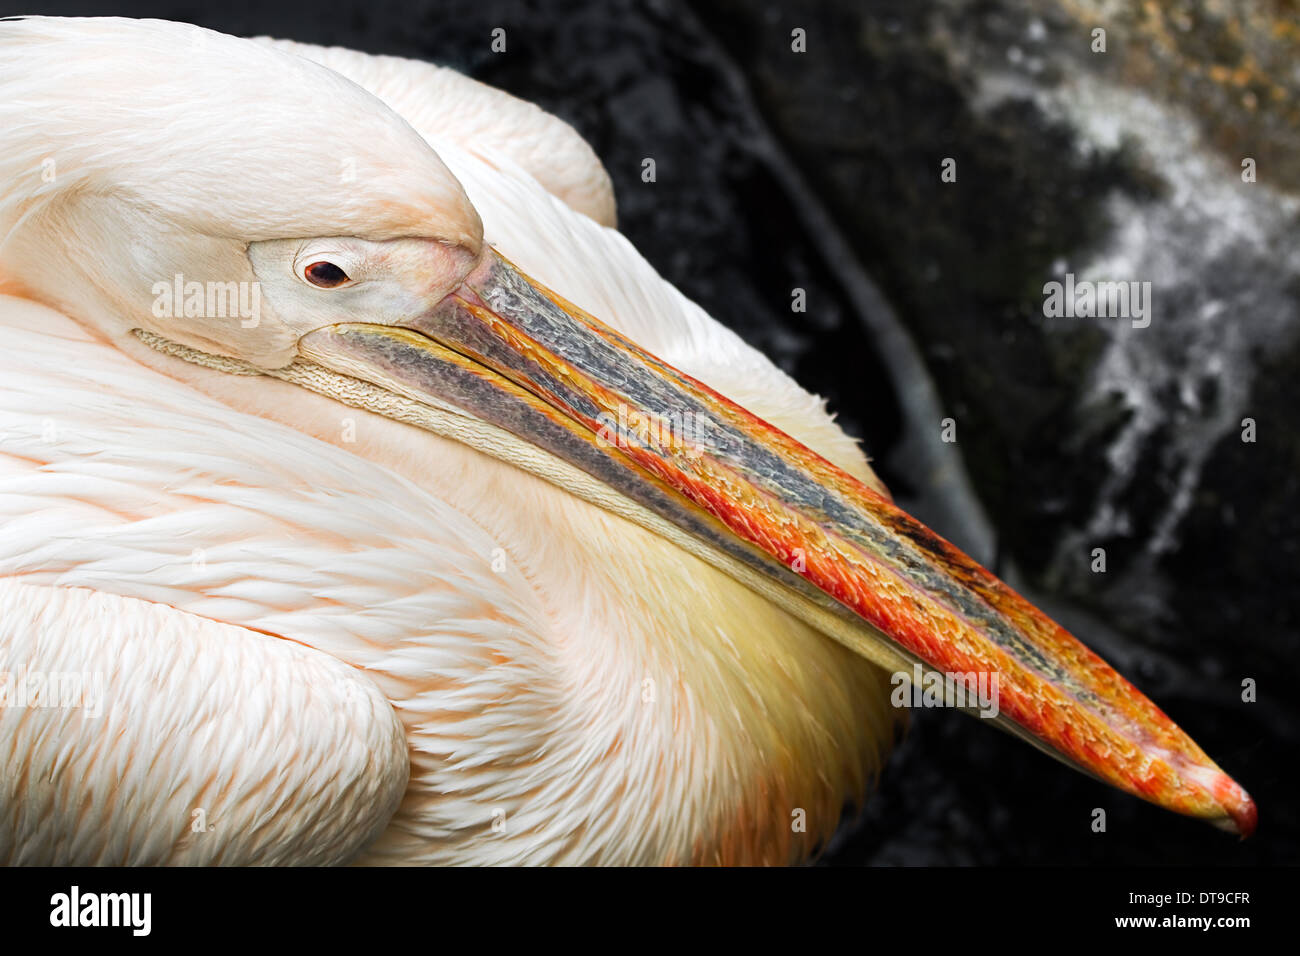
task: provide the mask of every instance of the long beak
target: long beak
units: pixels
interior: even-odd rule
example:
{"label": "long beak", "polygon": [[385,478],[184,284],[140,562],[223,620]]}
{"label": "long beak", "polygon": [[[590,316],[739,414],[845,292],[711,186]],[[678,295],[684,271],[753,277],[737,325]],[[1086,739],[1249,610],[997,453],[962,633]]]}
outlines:
{"label": "long beak", "polygon": [[657,516],[696,549],[877,663],[898,668],[916,663],[957,680],[995,676],[998,720],[1059,758],[1125,791],[1185,815],[1197,816],[1246,836],[1256,827],[1256,809],[1250,797],[1159,709],[1094,653],[985,569],[873,490],[775,428],[658,359],[521,273],[490,249],[462,286],[430,313],[401,328],[359,324],[334,326],[311,333],[300,344],[305,359],[424,404],[459,410],[557,456]]}

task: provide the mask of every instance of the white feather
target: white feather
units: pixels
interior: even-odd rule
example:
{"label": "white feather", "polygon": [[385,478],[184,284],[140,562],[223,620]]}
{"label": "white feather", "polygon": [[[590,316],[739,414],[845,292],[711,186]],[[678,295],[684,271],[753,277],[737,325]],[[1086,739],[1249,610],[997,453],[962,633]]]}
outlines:
{"label": "white feather", "polygon": [[[6,347],[0,355],[0,573],[50,595],[82,588],[122,597],[120,633],[143,634],[157,606],[301,645],[355,668],[387,698],[405,733],[411,776],[399,809],[362,857],[366,861],[473,863],[783,862],[799,858],[833,830],[844,801],[862,794],[893,731],[882,675],[847,651],[661,538],[465,446],[264,377],[237,377],[168,359],[120,336],[91,334],[64,315],[22,299],[0,296]],[[661,280],[621,235],[569,207],[487,137],[476,153],[421,129],[478,209],[486,240],[549,286],[852,471],[870,474],[860,454],[811,396]],[[134,26],[36,22],[25,41],[0,23],[0,48],[19,51],[23,69],[40,67],[39,43],[65,32],[117,59],[126,89],[138,58],[190,40],[192,28],[166,25]],[[268,68],[301,99],[319,78],[273,47],[224,38],[210,42],[249,69]],[[233,159],[229,179],[208,184],[207,203],[237,192],[240,207],[298,202],[287,179],[243,171]],[[103,256],[121,236],[65,231],[53,205],[23,233]],[[194,87],[189,109],[208,116],[227,109],[256,136],[283,90],[232,107]],[[314,830],[291,826],[298,807],[278,809],[283,832],[266,859],[307,859]],[[0,816],[21,859],[39,859],[49,832],[14,827],[13,795]],[[0,246],[0,275],[19,290],[47,260],[7,258]],[[124,306],[126,295],[88,283],[65,301]],[[208,674],[210,633],[197,625],[184,653]],[[157,747],[143,718],[122,731],[142,756]],[[181,681],[166,706],[178,722],[200,683]],[[401,121],[368,96],[370,114],[355,135]],[[122,849],[116,831],[73,855],[82,861]],[[180,223],[197,234],[203,219],[199,196],[187,194]],[[42,88],[0,66],[0,86],[37,96]],[[147,238],[169,256],[191,247],[162,233]],[[136,791],[131,812],[162,805],[163,793]],[[6,745],[42,758],[36,741],[10,735]],[[338,795],[340,820],[360,812],[350,791]],[[336,223],[322,212],[309,235],[333,235]],[[113,766],[91,761],[86,778],[112,779]],[[266,790],[249,782],[245,801],[265,808]],[[259,162],[277,162],[276,143],[257,144]],[[146,686],[122,691],[142,714]],[[149,651],[163,668],[171,651],[154,641]],[[291,214],[267,209],[258,221],[289,220]],[[278,757],[290,765],[304,754],[291,746]],[[347,208],[367,205],[363,182]],[[455,110],[474,109],[473,96],[456,99]],[[23,208],[10,194],[0,209]]]}

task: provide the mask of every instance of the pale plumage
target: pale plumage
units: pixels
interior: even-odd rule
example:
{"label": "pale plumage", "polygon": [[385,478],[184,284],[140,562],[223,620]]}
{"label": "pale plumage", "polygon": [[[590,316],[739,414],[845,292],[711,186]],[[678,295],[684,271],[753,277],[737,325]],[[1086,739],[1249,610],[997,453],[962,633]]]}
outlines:
{"label": "pale plumage", "polygon": [[[0,356],[0,526],[0,577],[49,588],[88,588],[148,601],[138,614],[163,615],[162,604],[231,626],[244,645],[276,643],[255,631],[297,642],[358,668],[358,688],[377,686],[393,701],[410,743],[411,782],[396,818],[364,859],[445,862],[657,862],[790,860],[804,854],[836,825],[842,802],[863,793],[894,724],[876,670],[726,577],[647,532],[462,446],[265,378],[257,384],[166,359],[129,341],[124,349],[196,387],[153,374],[56,314],[10,298],[0,308],[13,347]],[[487,144],[476,159],[444,139],[433,144],[464,185],[484,222],[487,237],[517,262],[670,360],[847,464],[866,470],[860,455],[807,393],[659,279],[625,240],[548,195],[529,173]],[[132,859],[201,861],[226,828],[238,830],[258,811],[255,795],[241,794],[237,805],[206,808],[219,830],[168,855],[152,843]],[[292,765],[337,745],[329,728],[307,725],[290,753],[247,746],[247,766]],[[315,833],[299,849],[268,832],[268,845],[229,850],[223,859],[313,859]],[[108,801],[92,828],[110,834],[130,810]],[[115,641],[138,624],[126,609],[119,629],[80,635],[85,642]],[[169,782],[161,776],[133,781],[134,801]],[[235,709],[219,724],[236,741],[247,714]],[[192,753],[191,740],[170,734],[163,745],[176,756]],[[7,591],[0,621],[32,594]],[[124,722],[147,748],[155,729]],[[195,688],[178,683],[169,696],[183,701]],[[807,812],[807,828],[790,826],[797,808]],[[456,106],[473,106],[477,85]],[[781,663],[755,672],[754,659]],[[70,600],[51,589],[49,603]]]}

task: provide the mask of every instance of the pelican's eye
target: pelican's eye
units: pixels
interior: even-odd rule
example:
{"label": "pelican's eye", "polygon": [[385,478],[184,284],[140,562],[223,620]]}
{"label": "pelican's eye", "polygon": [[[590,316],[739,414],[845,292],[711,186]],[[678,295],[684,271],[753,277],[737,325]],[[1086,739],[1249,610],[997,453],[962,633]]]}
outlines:
{"label": "pelican's eye", "polygon": [[304,268],[304,278],[313,285],[323,288],[335,288],[349,282],[349,277],[343,269],[328,261],[316,261]]}

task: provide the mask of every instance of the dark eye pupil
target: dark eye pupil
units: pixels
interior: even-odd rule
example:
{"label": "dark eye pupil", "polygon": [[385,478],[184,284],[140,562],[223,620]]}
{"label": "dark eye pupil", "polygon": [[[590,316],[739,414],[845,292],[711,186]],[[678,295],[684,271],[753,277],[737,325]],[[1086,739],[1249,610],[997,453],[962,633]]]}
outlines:
{"label": "dark eye pupil", "polygon": [[305,276],[309,282],[320,287],[331,288],[341,285],[348,280],[348,276],[342,269],[330,262],[321,261],[309,265],[305,270]]}

